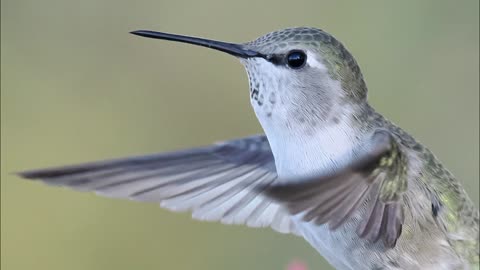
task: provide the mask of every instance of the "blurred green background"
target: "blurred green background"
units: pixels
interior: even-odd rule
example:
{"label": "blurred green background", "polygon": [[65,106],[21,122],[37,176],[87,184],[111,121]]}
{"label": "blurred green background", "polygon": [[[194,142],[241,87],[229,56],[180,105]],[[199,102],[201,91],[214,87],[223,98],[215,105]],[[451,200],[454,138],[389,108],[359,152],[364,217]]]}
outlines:
{"label": "blurred green background", "polygon": [[249,105],[247,78],[242,66],[232,57],[207,49],[140,38],[127,34],[131,30],[148,29],[194,35],[235,42],[247,41],[272,30],[292,26],[314,26],[332,33],[348,47],[360,64],[369,87],[371,103],[381,112],[425,143],[463,183],[474,201],[479,202],[479,0],[453,1],[276,1],[188,1],[2,0],[1,7],[1,267],[8,270],[21,269],[143,269],[283,269],[290,260],[296,258],[306,261],[312,269],[331,269],[302,238],[278,234],[269,229],[254,229],[193,221],[188,214],[172,214],[153,205],[108,199],[23,181],[10,173],[19,170],[170,150],[208,144],[214,141],[244,136],[262,131]]}

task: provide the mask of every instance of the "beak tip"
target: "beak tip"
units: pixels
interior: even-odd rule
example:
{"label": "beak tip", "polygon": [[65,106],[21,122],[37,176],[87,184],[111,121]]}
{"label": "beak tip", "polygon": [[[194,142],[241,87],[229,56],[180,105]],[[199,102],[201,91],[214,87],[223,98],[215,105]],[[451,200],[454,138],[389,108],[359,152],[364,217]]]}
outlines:
{"label": "beak tip", "polygon": [[130,31],[129,33],[134,35],[141,36],[145,36],[147,31],[143,30],[137,30],[133,31]]}

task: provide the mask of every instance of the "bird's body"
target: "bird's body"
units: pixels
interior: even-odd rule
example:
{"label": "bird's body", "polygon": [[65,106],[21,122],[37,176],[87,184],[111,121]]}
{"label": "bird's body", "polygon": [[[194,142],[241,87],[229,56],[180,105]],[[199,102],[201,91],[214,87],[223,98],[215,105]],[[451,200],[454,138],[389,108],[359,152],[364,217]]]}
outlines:
{"label": "bird's body", "polygon": [[[409,159],[409,188],[404,197],[404,202],[410,207],[405,207],[405,219],[401,236],[393,249],[385,249],[381,243],[370,243],[357,235],[356,229],[360,222],[362,216],[366,215],[367,209],[366,204],[359,208],[357,213],[343,226],[334,231],[329,230],[328,226],[320,226],[304,222],[301,217],[294,218],[296,227],[303,237],[337,269],[353,270],[386,269],[478,269],[478,223],[479,219],[478,212],[473,202],[469,200],[465,192],[451,173],[442,166],[434,155],[410,136],[375,112],[370,115],[374,120],[367,126],[359,125],[366,131],[365,136],[374,130],[380,128],[389,130],[400,139],[404,153],[408,153]],[[331,133],[325,136],[319,135],[317,140],[332,140]],[[348,133],[341,134],[335,136],[343,136],[354,141]],[[335,158],[327,167],[335,167]],[[308,158],[313,163],[318,154]],[[318,167],[324,166],[323,160],[319,162]],[[360,135],[357,129],[354,134]],[[303,173],[313,173],[307,170]],[[286,168],[286,172],[291,171]]]}
{"label": "bird's body", "polygon": [[457,180],[440,163],[431,152],[374,110],[367,102],[367,88],[359,68],[354,59],[342,44],[324,31],[312,28],[292,28],[270,33],[252,42],[241,44],[234,44],[148,31],[138,31],[133,33],[143,36],[191,43],[220,50],[238,57],[246,68],[249,77],[251,103],[266,134],[219,143],[215,145],[177,152],[91,163],[74,166],[32,171],[20,173],[23,177],[41,180],[49,184],[67,186],[84,191],[94,191],[108,196],[158,202],[164,207],[176,211],[192,210],[194,218],[255,227],[271,227],[280,232],[301,235],[338,270],[370,269],[479,269],[479,213]]}

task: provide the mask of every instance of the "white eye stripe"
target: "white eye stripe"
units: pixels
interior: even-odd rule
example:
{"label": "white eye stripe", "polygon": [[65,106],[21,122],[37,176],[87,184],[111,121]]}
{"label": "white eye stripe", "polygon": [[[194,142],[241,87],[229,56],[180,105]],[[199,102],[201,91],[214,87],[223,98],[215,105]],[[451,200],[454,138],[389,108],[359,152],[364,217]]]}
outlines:
{"label": "white eye stripe", "polygon": [[307,64],[311,67],[318,68],[319,70],[326,71],[327,69],[325,65],[316,59],[315,55],[312,53],[308,51],[307,52]]}

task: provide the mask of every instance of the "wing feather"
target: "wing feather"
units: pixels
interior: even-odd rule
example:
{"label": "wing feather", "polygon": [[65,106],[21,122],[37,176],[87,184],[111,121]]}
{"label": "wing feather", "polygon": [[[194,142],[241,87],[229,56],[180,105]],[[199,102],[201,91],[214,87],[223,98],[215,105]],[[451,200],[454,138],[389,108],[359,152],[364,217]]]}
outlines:
{"label": "wing feather", "polygon": [[214,145],[175,152],[88,163],[78,165],[22,172],[18,174],[26,179],[39,180],[50,185],[69,187],[79,191],[92,191],[104,196],[160,203],[162,207],[175,211],[191,211],[194,218],[202,220],[219,221],[229,224],[246,224],[252,227],[270,227],[284,233],[296,233],[288,211],[278,203],[265,196],[266,187],[274,183],[277,177],[273,157],[266,136],[261,135],[223,142]]}
{"label": "wing feather", "polygon": [[386,247],[393,247],[401,233],[402,224],[404,219],[403,214],[403,203],[402,196],[407,187],[407,163],[394,137],[388,131],[378,130],[373,133],[372,137],[357,149],[358,157],[344,167],[329,175],[321,175],[300,181],[292,182],[283,181],[279,184],[273,184],[267,188],[267,194],[278,202],[284,203],[293,215],[302,213],[304,221],[313,221],[318,225],[328,224],[329,228],[333,230],[337,229],[347,221],[359,208],[367,202],[366,214],[358,226],[357,231],[360,236],[372,242],[376,242],[382,238]]}

